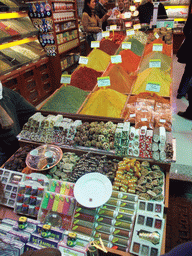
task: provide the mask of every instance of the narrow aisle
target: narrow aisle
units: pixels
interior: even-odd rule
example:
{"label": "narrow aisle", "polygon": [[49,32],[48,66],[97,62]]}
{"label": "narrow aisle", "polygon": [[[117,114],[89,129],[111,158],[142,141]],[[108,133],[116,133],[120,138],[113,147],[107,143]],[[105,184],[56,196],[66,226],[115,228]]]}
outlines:
{"label": "narrow aisle", "polygon": [[175,179],[181,180],[192,181],[192,121],[183,118],[177,115],[177,111],[185,111],[188,105],[188,102],[186,98],[178,99],[176,98],[177,92],[178,87],[185,68],[185,64],[178,63],[176,55],[173,55],[173,97],[172,102],[173,116],[172,114],[173,122],[172,131],[173,135],[176,139],[176,163],[173,163],[171,166],[170,178]]}

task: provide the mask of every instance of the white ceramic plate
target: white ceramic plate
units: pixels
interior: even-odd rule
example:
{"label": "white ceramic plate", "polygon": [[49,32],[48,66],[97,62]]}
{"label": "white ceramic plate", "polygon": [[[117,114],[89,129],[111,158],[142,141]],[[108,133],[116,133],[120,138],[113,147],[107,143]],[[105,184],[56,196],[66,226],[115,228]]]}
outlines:
{"label": "white ceramic plate", "polygon": [[83,175],[81,178],[79,178],[75,184],[74,189],[74,195],[78,203],[86,207],[91,208],[95,208],[100,206],[107,202],[111,196],[112,192],[112,186],[111,182],[105,175],[95,172],[96,173],[91,173]]}

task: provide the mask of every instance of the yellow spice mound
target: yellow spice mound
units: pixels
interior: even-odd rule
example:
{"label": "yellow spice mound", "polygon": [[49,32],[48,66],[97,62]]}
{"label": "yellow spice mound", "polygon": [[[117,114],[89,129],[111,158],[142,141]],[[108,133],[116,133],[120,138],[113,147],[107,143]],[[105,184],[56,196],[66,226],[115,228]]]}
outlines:
{"label": "yellow spice mound", "polygon": [[155,91],[152,92],[154,92],[160,96],[169,97],[170,95],[170,87],[172,80],[170,74],[166,72],[162,71],[158,68],[149,68],[143,71],[144,72],[139,73],[136,81],[133,87],[132,93],[134,94],[138,94],[142,92],[148,92],[151,90],[146,90],[146,87],[148,83],[160,84],[160,88],[159,92]]}
{"label": "yellow spice mound", "polygon": [[107,88],[105,89],[101,88],[93,93],[81,111],[80,114],[91,115],[109,117],[119,118],[121,117],[121,113],[126,102],[127,98],[127,96],[120,93],[114,90]]}
{"label": "yellow spice mound", "polygon": [[87,68],[91,68],[99,72],[104,72],[107,67],[109,63],[111,60],[111,56],[101,50],[97,49],[93,49],[89,55],[88,56],[88,64],[86,66]]}

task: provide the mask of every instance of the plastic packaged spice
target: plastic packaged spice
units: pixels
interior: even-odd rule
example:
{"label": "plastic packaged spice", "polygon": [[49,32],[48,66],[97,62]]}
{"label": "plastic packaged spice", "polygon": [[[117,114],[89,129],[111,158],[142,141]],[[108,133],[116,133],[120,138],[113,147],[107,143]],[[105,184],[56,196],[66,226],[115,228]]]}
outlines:
{"label": "plastic packaged spice", "polygon": [[129,103],[131,104],[127,104],[126,108],[126,112],[125,121],[132,123],[135,123],[135,103]]}
{"label": "plastic packaged spice", "polygon": [[95,86],[97,83],[97,77],[100,77],[102,74],[102,72],[99,72],[91,68],[85,66],[83,67],[78,68],[72,73],[71,78],[71,85],[79,88],[85,91],[92,91]]}
{"label": "plastic packaged spice", "polygon": [[135,128],[137,129],[142,127],[143,126],[147,126],[147,128],[153,129],[154,127],[154,112],[152,108],[150,107],[141,107],[143,108],[138,107],[137,109],[136,107],[135,116]]}
{"label": "plastic packaged spice", "polygon": [[149,68],[149,64],[150,60],[152,60],[157,59],[161,61],[161,65],[160,70],[163,71],[170,72],[171,68],[171,65],[172,61],[171,57],[167,56],[168,55],[161,53],[163,52],[156,52],[152,51],[152,52],[148,54],[143,58],[139,68],[139,73],[143,72],[145,69]]}
{"label": "plastic packaged spice", "polygon": [[110,77],[110,89],[112,89],[124,94],[129,93],[130,93],[132,85],[135,79],[134,78],[134,77],[128,75],[126,71],[122,68],[120,64],[110,64],[110,65],[107,69],[103,74],[103,77],[108,76]]}
{"label": "plastic packaged spice", "polygon": [[90,97],[80,112],[80,114],[90,115],[101,116],[119,118],[121,117],[121,114],[127,99],[127,96],[120,93],[114,90],[108,88],[106,89],[102,89],[102,88],[92,93]]}
{"label": "plastic packaged spice", "polygon": [[64,112],[69,113],[76,113],[86,98],[89,93],[82,90],[73,86],[67,85],[69,86],[63,86],[54,93],[45,103],[41,108],[41,110],[48,111]]}
{"label": "plastic packaged spice", "polygon": [[[170,87],[172,80],[170,74],[167,73],[160,70],[160,69],[149,68],[143,71],[144,72],[139,73],[136,81],[133,87],[132,93],[137,94],[148,91],[149,92],[155,92],[153,91],[154,89],[156,94],[161,96],[168,97],[170,96]],[[151,83],[152,85],[152,86],[150,85]],[[155,90],[154,88],[155,86]]]}
{"label": "plastic packaged spice", "polygon": [[159,127],[164,126],[167,131],[171,131],[172,129],[172,113],[171,109],[161,109],[161,111],[155,112],[155,127]]}
{"label": "plastic packaged spice", "polygon": [[107,67],[111,60],[111,56],[101,50],[97,49],[93,49],[88,56],[88,64],[86,66],[87,68],[91,68],[99,72],[101,72],[105,71]]}

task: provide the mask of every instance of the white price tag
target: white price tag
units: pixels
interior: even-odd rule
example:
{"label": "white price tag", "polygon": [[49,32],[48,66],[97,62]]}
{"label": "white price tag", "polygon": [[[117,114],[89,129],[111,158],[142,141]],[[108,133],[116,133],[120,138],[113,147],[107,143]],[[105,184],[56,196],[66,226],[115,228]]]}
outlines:
{"label": "white price tag", "polygon": [[164,123],[167,121],[164,119],[160,119],[159,122]]}
{"label": "white price tag", "polygon": [[131,42],[122,42],[122,49],[131,49]]}
{"label": "white price tag", "polygon": [[159,38],[159,34],[156,32],[155,31],[154,35],[156,38],[157,40]]}
{"label": "white price tag", "polygon": [[130,30],[126,30],[126,35],[128,36],[136,34],[135,33],[134,29],[128,29]]}
{"label": "white price tag", "polygon": [[122,63],[122,60],[121,55],[115,55],[111,56],[111,61],[114,65],[115,62],[117,64],[118,63]]}
{"label": "white price tag", "polygon": [[147,120],[147,118],[141,118],[142,123],[143,122],[146,122]]}
{"label": "white price tag", "polygon": [[141,24],[136,24],[132,26],[134,27],[133,28],[136,30],[142,29],[141,28]]}
{"label": "white price tag", "polygon": [[79,64],[83,64],[87,65],[88,63],[88,57],[86,57],[80,56],[79,60]]}
{"label": "white price tag", "polygon": [[64,84],[70,84],[71,82],[71,75],[67,75],[63,74],[61,77],[61,81],[60,82]]}
{"label": "white price tag", "polygon": [[130,114],[130,118],[134,118],[135,116],[135,114]]}
{"label": "white price tag", "polygon": [[110,83],[110,77],[108,76],[104,77],[99,77],[97,78],[98,86],[99,87],[104,87],[112,85]]}
{"label": "white price tag", "polygon": [[149,68],[161,68],[161,60],[159,59],[151,59],[149,62]]}
{"label": "white price tag", "polygon": [[117,29],[117,25],[110,25],[110,30],[112,31]]}
{"label": "white price tag", "polygon": [[163,48],[163,44],[153,44],[153,49],[151,50],[156,51],[158,51],[162,52]]}
{"label": "white price tag", "polygon": [[0,82],[0,99],[4,98],[3,97],[3,93],[2,95],[3,92],[3,89],[1,81]]}
{"label": "white price tag", "polygon": [[100,46],[100,41],[91,41],[91,48],[99,48]]}
{"label": "white price tag", "polygon": [[160,89],[161,87],[159,83],[148,82],[146,86],[146,91],[160,92]]}
{"label": "white price tag", "polygon": [[109,31],[103,31],[102,33],[102,37],[109,37],[110,34]]}

